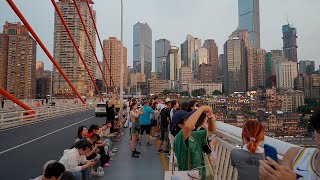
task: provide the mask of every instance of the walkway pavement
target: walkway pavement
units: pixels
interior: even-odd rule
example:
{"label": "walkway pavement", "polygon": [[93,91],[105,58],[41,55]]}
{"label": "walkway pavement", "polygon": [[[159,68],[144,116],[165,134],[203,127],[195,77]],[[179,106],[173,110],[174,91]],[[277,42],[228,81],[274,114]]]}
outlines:
{"label": "walkway pavement", "polygon": [[105,168],[105,176],[98,178],[93,178],[99,180],[135,180],[163,180],[164,170],[159,154],[157,154],[157,149],[154,141],[152,141],[153,146],[146,146],[144,142],[142,142],[142,145],[137,145],[137,150],[141,152],[140,158],[132,158],[131,155],[129,135],[128,129],[125,130],[125,135],[122,140],[122,141],[115,145],[119,150],[116,155],[111,158],[115,159],[111,162],[111,167]]}

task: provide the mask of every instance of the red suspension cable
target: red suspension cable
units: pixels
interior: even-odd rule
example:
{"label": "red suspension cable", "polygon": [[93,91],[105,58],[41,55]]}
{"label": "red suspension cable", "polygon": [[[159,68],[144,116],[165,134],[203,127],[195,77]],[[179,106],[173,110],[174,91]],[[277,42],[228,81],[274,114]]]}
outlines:
{"label": "red suspension cable", "polygon": [[[107,67],[110,74],[110,78],[112,82],[112,83],[114,87],[114,83],[113,79],[109,65],[109,64],[106,60],[107,60],[103,47],[102,42],[100,38],[100,36],[98,32],[95,20],[93,16],[93,15],[92,11],[90,7],[89,0],[86,0],[87,5],[89,10],[91,19],[92,19],[94,26],[94,28],[96,32],[99,42],[101,48],[103,53],[103,56],[105,60],[106,64]],[[115,90],[114,91],[115,93]]]}
{"label": "red suspension cable", "polygon": [[28,22],[24,17],[20,11],[17,7],[12,0],[6,0],[7,2],[11,7],[23,23],[27,28],[37,42],[57,69],[70,86],[76,94],[80,100],[81,100],[83,104],[87,104],[86,103],[81,97],[81,96],[76,89],[72,84],[69,79],[64,73],[61,68],[57,63],[45,46],[35,32]]}
{"label": "red suspension cable", "polygon": [[[83,19],[81,15],[81,13],[77,4],[76,0],[73,0],[73,2],[78,14],[84,29],[90,45],[96,60],[102,75],[103,75],[103,72],[101,67],[97,56],[95,50],[93,46],[93,44],[90,37],[85,24]],[[109,87],[106,80],[105,76],[103,76],[103,78],[105,82],[107,89],[109,88]]]}
{"label": "red suspension cable", "polygon": [[85,62],[83,57],[70,31],[68,26],[65,21],[55,1],[56,0],[51,0],[52,3],[56,11],[59,16],[59,17],[65,28],[73,44],[73,45],[77,52],[79,56],[89,75],[92,82],[100,97],[102,102],[104,102],[103,96],[102,96],[98,87],[95,82],[95,81],[92,76],[88,67]]}

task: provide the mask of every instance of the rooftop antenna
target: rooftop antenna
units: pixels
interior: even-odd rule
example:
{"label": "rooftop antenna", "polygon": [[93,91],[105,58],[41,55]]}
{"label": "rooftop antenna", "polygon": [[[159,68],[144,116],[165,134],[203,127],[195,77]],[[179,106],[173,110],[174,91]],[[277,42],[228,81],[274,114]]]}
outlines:
{"label": "rooftop antenna", "polygon": [[289,18],[287,12],[285,18],[285,19],[288,25],[291,24],[289,22]]}

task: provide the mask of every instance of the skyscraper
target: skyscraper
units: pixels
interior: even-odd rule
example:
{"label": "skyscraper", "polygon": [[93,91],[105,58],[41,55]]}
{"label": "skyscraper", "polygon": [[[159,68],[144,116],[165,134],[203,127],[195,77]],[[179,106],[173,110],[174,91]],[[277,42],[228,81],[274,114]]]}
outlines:
{"label": "skyscraper", "polygon": [[247,51],[247,67],[248,77],[247,75],[248,81],[247,80],[248,85],[248,89],[249,88],[260,86],[265,86],[266,77],[265,72],[265,51],[266,50],[249,47]]}
{"label": "skyscraper", "polygon": [[213,39],[208,39],[204,41],[203,48],[204,46],[207,50],[208,54],[208,64],[212,65],[212,75],[213,77],[209,79],[217,79],[217,78],[219,75],[218,55],[218,47]]}
{"label": "skyscraper", "polygon": [[289,61],[298,62],[297,53],[297,47],[298,49],[297,42],[297,35],[296,28],[292,26],[289,24],[282,26],[283,40],[283,53],[284,57],[288,59]]}
{"label": "skyscraper", "polygon": [[12,23],[6,22],[3,28],[3,32],[0,36],[0,53],[1,57],[0,66],[0,86],[19,99],[31,99],[35,98],[36,92],[36,48],[37,44],[35,40],[30,36],[27,28],[19,22],[17,23]]}
{"label": "skyscraper", "polygon": [[152,31],[148,24],[147,23],[143,23],[137,22],[133,27],[133,65],[136,69],[138,73],[146,74],[146,78],[149,79],[151,78],[152,64]]}
{"label": "skyscraper", "polygon": [[177,81],[179,80],[179,71],[181,67],[181,61],[179,52],[179,48],[175,46],[171,46],[167,56],[166,63],[166,80],[170,80]]}
{"label": "skyscraper", "polygon": [[299,64],[299,72],[303,74],[310,74],[314,72],[315,70],[315,62],[313,61],[306,60],[304,61],[300,61]]}
{"label": "skyscraper", "polygon": [[197,49],[201,48],[201,39],[196,38],[189,34],[188,34],[184,43],[182,44],[181,45],[181,57],[182,65],[185,66],[190,66],[192,70],[192,58],[193,54]]}
{"label": "skyscraper", "polygon": [[245,54],[245,48],[244,41],[240,39],[237,37],[229,37],[229,40],[224,44],[223,77],[223,86],[224,92],[228,93],[239,92],[246,92],[247,90],[247,73],[246,68],[247,64]]}
{"label": "skyscraper", "polygon": [[155,41],[155,71],[161,73],[162,73],[162,63],[163,59],[167,57],[171,44],[171,42],[169,40],[165,39],[160,39]]}
{"label": "skyscraper", "polygon": [[239,23],[240,30],[241,29],[248,30],[250,37],[250,43],[251,47],[260,48],[260,25],[259,0],[238,0]]}
{"label": "skyscraper", "polygon": [[[120,89],[120,71],[121,65],[120,67],[121,61],[120,62],[121,57],[121,41],[119,40],[115,37],[109,37],[109,39],[103,41],[103,46],[106,57],[105,61],[104,62],[104,75],[106,79],[108,86],[116,87],[119,91]],[[127,81],[127,50],[124,46],[123,48],[123,67],[124,71],[123,82],[128,82]],[[108,67],[106,65],[106,61],[108,64],[111,72],[108,71]],[[113,80],[114,84],[112,84],[111,77],[111,75]],[[125,83],[124,84],[124,89],[126,89]]]}
{"label": "skyscraper", "polygon": [[198,72],[200,64],[204,63],[207,64],[208,64],[208,53],[206,48],[201,48],[197,49],[193,54],[192,57],[192,67],[193,79],[198,79],[199,72]]}
{"label": "skyscraper", "polygon": [[297,68],[297,64],[296,62],[288,61],[280,61],[276,67],[276,74],[277,80],[276,78],[278,88],[294,88],[294,79],[297,77],[298,73]]}
{"label": "skyscraper", "polygon": [[44,62],[42,61],[36,61],[36,77],[38,77],[42,75],[44,71]]}
{"label": "skyscraper", "polygon": [[[78,54],[74,48],[72,42],[68,36],[66,31],[56,12],[54,14],[54,57],[57,62],[80,94],[85,95],[92,95],[94,88],[89,76],[83,64],[80,60]],[[64,0],[60,0],[56,3],[63,16],[78,46],[86,64],[88,67],[94,79],[95,79],[96,66],[96,62],[93,51],[90,46],[89,41],[85,34],[85,31],[82,25],[78,14],[74,5],[72,1]],[[89,33],[90,38],[93,44],[95,50],[96,39],[93,21],[90,17],[89,13],[89,9],[87,6],[86,1],[81,0],[77,2],[80,10],[82,18],[84,19],[86,27]],[[72,89],[60,74],[54,66],[53,71],[53,94],[66,94],[73,93]],[[95,11],[93,10],[94,19],[95,17]],[[90,2],[92,5],[93,3],[91,0]]]}

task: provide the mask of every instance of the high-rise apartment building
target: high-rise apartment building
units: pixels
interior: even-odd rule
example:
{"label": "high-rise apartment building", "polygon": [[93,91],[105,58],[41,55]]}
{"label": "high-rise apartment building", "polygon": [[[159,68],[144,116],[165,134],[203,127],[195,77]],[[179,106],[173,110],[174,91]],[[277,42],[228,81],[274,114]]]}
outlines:
{"label": "high-rise apartment building", "polygon": [[188,34],[184,43],[182,44],[181,45],[181,56],[182,66],[190,66],[192,69],[192,58],[193,54],[197,49],[201,48],[201,39],[196,38],[189,34]]}
{"label": "high-rise apartment building", "polygon": [[224,45],[224,50],[223,71],[223,86],[224,92],[228,93],[239,92],[246,92],[247,90],[247,73],[246,68],[247,64],[246,60],[245,45],[244,41],[240,39],[237,37],[229,37],[229,39]]}
{"label": "high-rise apartment building", "polygon": [[[54,58],[80,94],[85,95],[92,95],[94,91],[94,87],[89,76],[72,43],[57,13],[55,11],[54,16]],[[78,46],[86,64],[94,79],[96,78],[96,69],[97,63],[95,59],[94,54],[90,46],[88,38],[86,36],[84,28],[81,23],[80,18],[72,1],[66,0],[58,0],[57,5],[63,16]],[[89,9],[85,0],[79,0],[78,3],[82,18],[83,18],[91,40],[95,50],[96,39],[94,27],[94,23],[90,17],[90,9],[93,11],[94,19],[96,14],[92,7]],[[53,94],[73,94],[74,92],[55,67],[53,69]],[[93,1],[89,1],[92,5]]]}
{"label": "high-rise apartment building", "polygon": [[48,70],[45,70],[40,76],[36,77],[36,98],[46,98],[47,95],[50,95],[51,91],[51,74],[52,72]]}
{"label": "high-rise apartment building", "polygon": [[162,69],[163,59],[166,59],[167,56],[171,45],[171,42],[169,40],[165,39],[160,39],[155,41],[155,71],[161,73],[162,73]]}
{"label": "high-rise apartment building", "polygon": [[280,61],[276,67],[276,75],[277,87],[280,88],[286,88],[293,89],[294,87],[294,80],[297,76],[298,75],[297,64],[296,62],[288,61]]}
{"label": "high-rise apartment building", "polygon": [[247,68],[248,76],[247,74],[248,82],[247,80],[248,85],[248,89],[249,88],[260,86],[265,86],[266,77],[265,70],[265,54],[267,53],[264,51],[266,50],[249,47],[247,50]]}
{"label": "high-rise apartment building", "polygon": [[42,61],[36,61],[36,77],[38,77],[42,75],[44,71],[44,62]]}
{"label": "high-rise apartment building", "polygon": [[312,99],[316,98],[316,99],[320,98],[320,74],[299,74],[297,78],[295,80],[295,89],[302,91],[304,92],[305,98],[309,98]]}
{"label": "high-rise apartment building", "polygon": [[256,48],[260,48],[260,25],[259,0],[238,0],[239,23],[239,27],[244,30],[248,30],[250,37],[250,46]]}
{"label": "high-rise apartment building", "polygon": [[296,28],[289,24],[282,26],[283,40],[283,53],[284,57],[288,59],[289,61],[298,62],[297,54],[297,50],[298,46],[297,45],[297,33]]}
{"label": "high-rise apartment building", "polygon": [[137,22],[133,27],[133,65],[136,69],[138,73],[146,74],[146,78],[149,79],[151,78],[152,64],[152,31],[148,24],[147,23],[143,23]]}
{"label": "high-rise apartment building", "polygon": [[219,67],[218,62],[219,64],[218,53],[218,46],[216,44],[215,40],[211,39],[206,39],[203,45],[203,47],[207,49],[208,55],[208,64],[211,64],[212,66],[212,73],[213,79],[217,79],[219,75]]}
{"label": "high-rise apartment building", "polygon": [[[126,88],[125,86],[125,82],[127,82],[127,69],[126,71],[127,65],[127,49],[121,45],[121,41],[119,40],[115,37],[109,37],[109,39],[103,41],[103,46],[106,57],[104,61],[104,67],[105,67],[104,71],[104,75],[106,79],[108,86],[116,87],[119,91],[120,89],[120,83],[121,53],[121,48],[123,48],[123,67],[124,71],[123,79],[124,89]],[[106,63],[108,63],[111,72],[109,72]],[[115,84],[112,84],[111,76],[112,76],[113,82]]]}
{"label": "high-rise apartment building", "polygon": [[19,22],[17,23],[12,23],[6,22],[3,28],[3,32],[0,36],[0,53],[1,57],[0,68],[0,86],[19,99],[31,99],[35,98],[36,92],[36,48],[37,44],[35,40],[30,36],[27,28]]}
{"label": "high-rise apartment building", "polygon": [[198,79],[199,69],[200,64],[204,63],[207,64],[208,64],[208,50],[205,48],[201,48],[197,49],[193,54],[192,57],[192,65],[193,79]]}
{"label": "high-rise apartment building", "polygon": [[192,81],[192,71],[190,66],[184,66],[180,68],[179,73],[179,90],[180,92],[185,91],[189,91],[189,86]]}
{"label": "high-rise apartment building", "polygon": [[306,74],[310,74],[314,72],[315,70],[315,62],[313,61],[306,60],[304,61],[300,61],[299,64],[299,73]]}
{"label": "high-rise apartment building", "polygon": [[166,63],[166,71],[165,69],[166,75],[166,80],[178,81],[179,79],[179,70],[181,67],[181,61],[179,52],[179,48],[175,46],[171,46],[167,56]]}
{"label": "high-rise apartment building", "polygon": [[212,83],[213,81],[213,70],[212,72],[213,67],[212,66],[214,65],[210,64],[209,64],[204,63],[200,64],[198,72],[199,73],[198,78],[199,76],[199,81],[202,83]]}

